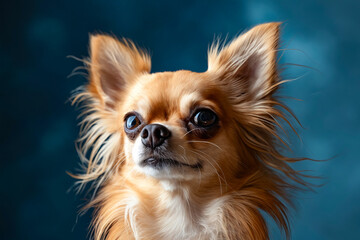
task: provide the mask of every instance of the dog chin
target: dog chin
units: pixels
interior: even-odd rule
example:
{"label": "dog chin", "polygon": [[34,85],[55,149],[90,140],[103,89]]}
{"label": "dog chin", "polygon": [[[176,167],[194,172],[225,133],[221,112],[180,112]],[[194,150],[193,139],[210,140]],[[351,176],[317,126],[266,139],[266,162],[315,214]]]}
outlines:
{"label": "dog chin", "polygon": [[143,173],[148,176],[161,180],[190,180],[196,178],[201,170],[203,166],[199,163],[192,165],[180,162],[175,159],[165,159],[153,157],[149,157],[139,162],[136,166],[137,170]]}
{"label": "dog chin", "polygon": [[196,175],[193,171],[192,173],[187,170],[185,170],[182,168],[176,168],[169,166],[164,167],[160,169],[149,166],[141,167],[143,166],[137,166],[138,171],[142,172],[143,173],[148,176],[155,178],[159,180],[190,180],[196,178]]}

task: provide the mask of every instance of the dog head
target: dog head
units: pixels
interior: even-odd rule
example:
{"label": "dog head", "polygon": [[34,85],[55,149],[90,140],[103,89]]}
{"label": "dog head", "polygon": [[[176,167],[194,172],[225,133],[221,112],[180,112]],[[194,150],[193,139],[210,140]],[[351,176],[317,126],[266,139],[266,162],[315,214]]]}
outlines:
{"label": "dog head", "polygon": [[[278,43],[279,23],[270,23],[260,25],[241,35],[226,46],[222,46],[218,43],[213,44],[208,52],[208,71],[200,73],[185,71],[150,73],[151,64],[149,56],[135,46],[132,42],[125,40],[120,41],[110,36],[96,35],[91,37],[91,57],[89,62],[90,82],[85,91],[77,95],[77,99],[88,99],[91,113],[87,117],[87,124],[84,130],[88,143],[92,143],[93,156],[89,163],[93,179],[107,171],[111,172],[116,168],[126,165],[131,170],[162,180],[189,180],[217,176],[234,176],[258,164],[256,152],[266,141],[270,141],[264,148],[271,145],[270,134],[274,133],[274,122],[272,114],[276,112],[272,96],[277,87],[276,54]],[[83,148],[90,149],[85,142]]]}

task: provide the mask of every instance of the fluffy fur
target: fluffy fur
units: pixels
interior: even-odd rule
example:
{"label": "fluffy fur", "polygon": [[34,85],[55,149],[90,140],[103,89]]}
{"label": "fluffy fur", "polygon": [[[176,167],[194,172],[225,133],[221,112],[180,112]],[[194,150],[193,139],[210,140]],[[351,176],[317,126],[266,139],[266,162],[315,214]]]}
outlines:
{"label": "fluffy fur", "polygon": [[[91,182],[95,197],[84,208],[94,208],[93,235],[95,239],[197,239],[210,239],[253,240],[268,239],[269,235],[263,212],[272,217],[289,237],[289,228],[286,205],[290,204],[290,193],[301,185],[306,186],[301,174],[290,167],[288,163],[301,160],[284,156],[278,148],[286,143],[279,137],[277,129],[283,129],[279,122],[286,122],[291,126],[284,113],[289,111],[274,95],[281,83],[277,69],[277,50],[279,42],[279,23],[268,23],[257,26],[225,45],[215,42],[208,51],[208,70],[202,74],[183,70],[174,72],[150,73],[151,64],[150,57],[128,40],[118,40],[110,36],[100,35],[91,36],[90,46],[91,56],[86,62],[89,73],[89,83],[74,94],[73,103],[82,102],[84,108],[78,149],[85,172],[76,176],[80,190],[86,184]],[[198,168],[174,167],[158,170],[140,165],[141,157],[145,150],[138,136],[130,138],[124,132],[124,115],[135,110],[146,124],[157,123],[167,127],[172,134],[168,144],[161,147],[162,154],[174,158],[180,162],[192,165],[201,162]],[[219,126],[214,135],[205,139],[195,134],[185,126],[192,110],[198,107],[206,107],[215,112],[219,119]]]}

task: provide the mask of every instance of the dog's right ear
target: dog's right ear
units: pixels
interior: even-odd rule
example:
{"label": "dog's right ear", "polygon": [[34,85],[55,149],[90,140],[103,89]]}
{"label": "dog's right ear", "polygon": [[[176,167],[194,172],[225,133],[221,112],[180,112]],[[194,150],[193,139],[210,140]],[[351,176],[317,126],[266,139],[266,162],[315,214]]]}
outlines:
{"label": "dog's right ear", "polygon": [[92,35],[90,39],[90,53],[91,57],[89,70],[90,76],[89,90],[105,107],[113,107],[116,102],[121,101],[124,91],[135,79],[138,75],[150,72],[151,64],[150,57],[144,52],[140,50],[129,40],[124,40],[120,41],[112,37],[105,35]]}

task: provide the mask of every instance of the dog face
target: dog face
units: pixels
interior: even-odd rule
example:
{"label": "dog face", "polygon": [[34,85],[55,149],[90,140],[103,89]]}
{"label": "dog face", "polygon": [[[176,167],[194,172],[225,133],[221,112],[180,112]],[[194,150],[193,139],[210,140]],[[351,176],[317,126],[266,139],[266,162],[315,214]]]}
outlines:
{"label": "dog face", "polygon": [[223,92],[216,83],[215,79],[209,74],[180,71],[174,72],[159,73],[148,75],[143,75],[138,78],[126,97],[120,111],[124,116],[123,130],[124,134],[124,148],[127,160],[131,162],[136,170],[159,179],[188,180],[215,174],[221,171],[220,166],[224,168],[225,164],[224,160],[231,158],[231,153],[236,152],[231,141],[234,137],[230,130],[232,125],[231,110]]}

